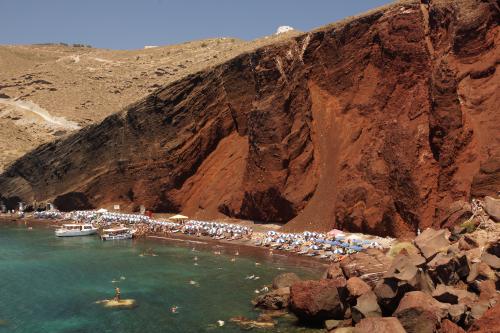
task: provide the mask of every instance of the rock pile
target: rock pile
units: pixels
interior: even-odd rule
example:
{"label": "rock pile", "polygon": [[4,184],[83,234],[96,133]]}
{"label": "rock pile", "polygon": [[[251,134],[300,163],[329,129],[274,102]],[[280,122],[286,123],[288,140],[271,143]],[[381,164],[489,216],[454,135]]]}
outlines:
{"label": "rock pile", "polygon": [[472,233],[453,235],[447,230],[427,229],[415,238],[413,243],[417,251],[409,251],[404,248],[392,258],[381,251],[373,249],[351,255],[339,263],[332,263],[320,280],[301,281],[294,274],[286,273],[277,277],[270,292],[259,296],[255,303],[257,307],[272,310],[287,309],[298,317],[300,323],[307,326],[323,327],[329,332],[393,332],[438,333],[465,332],[500,332],[499,310],[500,250],[499,238],[482,237],[480,229]]}

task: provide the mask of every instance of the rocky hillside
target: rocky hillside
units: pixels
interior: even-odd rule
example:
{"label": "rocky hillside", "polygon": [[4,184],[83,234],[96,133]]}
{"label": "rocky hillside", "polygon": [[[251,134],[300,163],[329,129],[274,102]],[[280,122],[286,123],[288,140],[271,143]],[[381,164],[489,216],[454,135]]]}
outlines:
{"label": "rocky hillside", "polygon": [[180,211],[190,215],[209,217],[227,216],[264,221],[286,222],[289,230],[342,228],[385,235],[405,235],[432,225],[439,226],[446,224],[454,202],[476,196],[495,194],[500,188],[500,119],[498,108],[500,74],[495,70],[500,61],[499,6],[495,0],[432,0],[402,2],[335,24],[239,55],[228,61],[165,85],[130,107],[68,137],[42,146],[14,163],[0,178],[0,191],[5,197],[17,195],[26,200],[55,200],[61,208],[98,207],[118,203],[131,210],[143,205],[155,211]]}
{"label": "rocky hillside", "polygon": [[[0,46],[0,172],[11,162],[43,143],[52,141],[87,125],[98,122],[154,91],[163,85],[173,82],[207,67],[222,63],[244,51],[268,44],[298,33],[290,32],[282,36],[273,36],[249,42],[232,38],[222,38],[203,40],[174,45],[135,50],[122,51],[91,48],[81,45],[53,44]],[[54,122],[52,118],[57,118],[63,122]],[[68,126],[67,121],[74,123]]]}

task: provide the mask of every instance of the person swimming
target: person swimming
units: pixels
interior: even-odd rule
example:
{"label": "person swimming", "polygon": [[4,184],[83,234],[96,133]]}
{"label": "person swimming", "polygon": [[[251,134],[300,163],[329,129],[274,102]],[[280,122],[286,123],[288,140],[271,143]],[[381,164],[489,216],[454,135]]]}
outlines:
{"label": "person swimming", "polygon": [[178,309],[179,307],[175,305],[171,307],[170,310],[171,312],[175,314],[178,313]]}

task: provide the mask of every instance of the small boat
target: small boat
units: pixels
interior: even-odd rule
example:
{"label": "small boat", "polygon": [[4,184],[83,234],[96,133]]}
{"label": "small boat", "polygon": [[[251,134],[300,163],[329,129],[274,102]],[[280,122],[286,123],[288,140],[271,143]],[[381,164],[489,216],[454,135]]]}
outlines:
{"label": "small boat", "polygon": [[117,227],[115,228],[105,229],[102,231],[101,238],[103,240],[116,240],[131,239],[133,236],[134,232],[135,231],[125,227]]}
{"label": "small boat", "polygon": [[92,235],[97,233],[98,229],[91,224],[65,224],[60,228],[55,230],[55,235],[58,237],[70,237],[83,236]]}

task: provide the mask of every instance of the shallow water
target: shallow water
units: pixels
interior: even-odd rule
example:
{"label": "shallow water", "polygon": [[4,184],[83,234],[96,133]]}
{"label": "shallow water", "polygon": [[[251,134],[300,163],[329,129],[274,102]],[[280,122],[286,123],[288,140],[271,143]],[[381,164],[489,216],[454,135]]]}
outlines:
{"label": "shallow water", "polygon": [[[0,229],[0,332],[215,332],[244,332],[236,325],[228,321],[235,316],[257,317],[258,312],[254,311],[250,301],[255,295],[255,290],[270,282],[275,275],[287,271],[295,272],[304,278],[318,277],[318,269],[299,267],[290,258],[255,254],[234,256],[235,247],[220,248],[213,245],[185,245],[176,242],[130,241],[101,242],[97,236],[73,238],[55,238],[53,229],[39,228],[28,230],[24,227],[2,225]],[[116,286],[121,288],[122,298],[136,299],[138,306],[133,309],[107,309],[95,301],[113,297]],[[290,332],[291,323],[284,320],[273,332]],[[139,256],[150,246],[158,256]],[[170,308],[175,305],[179,307],[178,314],[171,313]],[[216,326],[218,320],[225,320],[225,325],[221,328]],[[244,279],[250,275],[260,276],[259,280]],[[213,251],[221,251],[222,255],[214,255]],[[198,258],[196,267],[194,256]]]}

